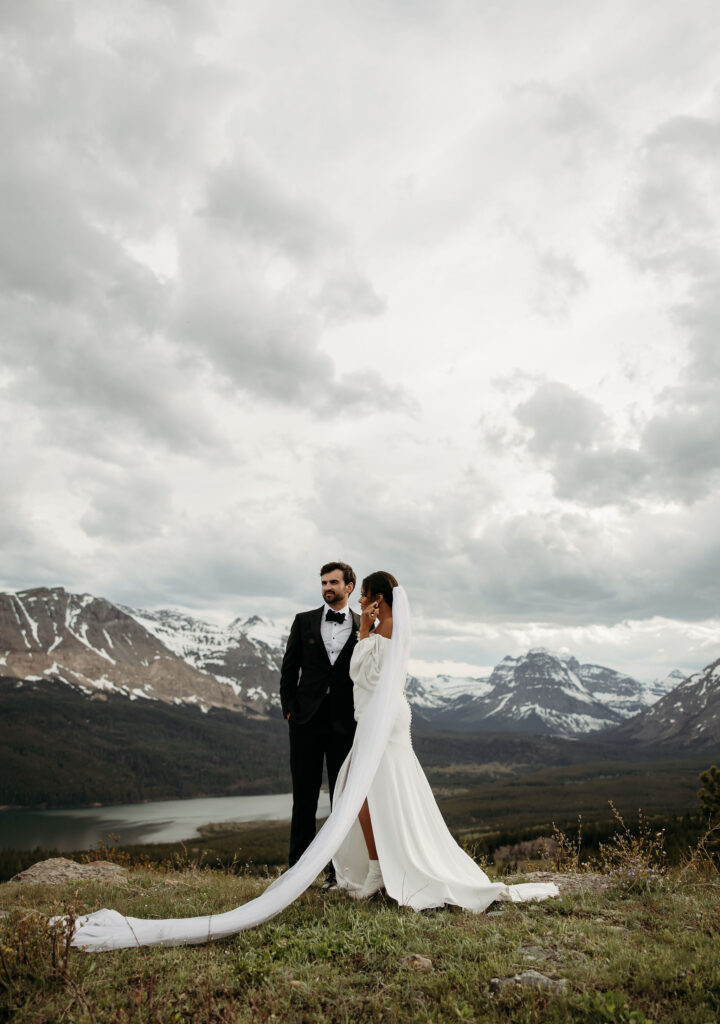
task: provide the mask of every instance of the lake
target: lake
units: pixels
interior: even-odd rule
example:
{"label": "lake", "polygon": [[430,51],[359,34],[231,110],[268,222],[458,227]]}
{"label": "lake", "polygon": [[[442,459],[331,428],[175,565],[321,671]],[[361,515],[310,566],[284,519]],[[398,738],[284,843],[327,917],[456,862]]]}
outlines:
{"label": "lake", "polygon": [[[280,794],[217,798],[203,798],[84,808],[0,811],[0,847],[30,850],[37,847],[65,852],[95,847],[100,840],[107,844],[114,845],[108,838],[109,833],[119,837],[121,845],[155,842],[170,842],[197,838],[199,826],[213,822],[271,820],[290,820],[293,794]],[[329,794],[323,790],[320,795],[318,817],[326,817],[330,809]]]}

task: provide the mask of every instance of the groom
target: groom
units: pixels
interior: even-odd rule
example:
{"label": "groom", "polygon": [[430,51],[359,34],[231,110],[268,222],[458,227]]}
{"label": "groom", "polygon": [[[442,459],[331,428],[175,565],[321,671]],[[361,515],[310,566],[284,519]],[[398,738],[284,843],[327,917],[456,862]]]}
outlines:
{"label": "groom", "polygon": [[[323,771],[326,762],[331,802],[338,772],[352,745],[355,729],[353,687],[349,674],[351,655],[355,646],[360,617],[348,607],[348,599],[356,584],[356,575],[348,563],[331,562],[321,567],[320,574],[323,605],[315,610],[298,613],[293,622],[281,668],[280,691],[282,711],[289,724],[290,752],[293,798],[289,859],[290,867],[298,860],[315,836],[317,807]],[[335,886],[334,869],[331,863],[322,889],[326,891]]]}

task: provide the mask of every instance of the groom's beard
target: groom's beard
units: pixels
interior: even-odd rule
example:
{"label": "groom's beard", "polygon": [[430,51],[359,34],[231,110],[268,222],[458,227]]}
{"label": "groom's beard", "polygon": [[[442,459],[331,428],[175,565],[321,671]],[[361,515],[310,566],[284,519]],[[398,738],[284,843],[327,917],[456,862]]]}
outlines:
{"label": "groom's beard", "polygon": [[345,596],[337,596],[334,591],[328,591],[323,594],[323,598],[330,607],[334,607],[337,605],[342,605],[346,598]]}

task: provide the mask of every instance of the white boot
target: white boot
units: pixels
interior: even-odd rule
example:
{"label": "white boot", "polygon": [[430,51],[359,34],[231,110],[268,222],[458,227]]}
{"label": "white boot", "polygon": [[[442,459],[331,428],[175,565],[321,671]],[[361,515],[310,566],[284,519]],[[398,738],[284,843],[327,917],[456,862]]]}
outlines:
{"label": "white boot", "polygon": [[363,885],[357,890],[350,891],[349,895],[355,899],[362,899],[367,898],[379,891],[384,887],[384,883],[379,860],[369,860],[369,870]]}

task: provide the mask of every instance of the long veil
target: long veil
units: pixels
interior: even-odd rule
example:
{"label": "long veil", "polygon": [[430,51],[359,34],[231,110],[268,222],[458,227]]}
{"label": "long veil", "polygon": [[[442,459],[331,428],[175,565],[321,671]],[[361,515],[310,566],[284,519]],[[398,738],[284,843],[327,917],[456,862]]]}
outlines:
{"label": "long veil", "polygon": [[410,610],[405,590],[399,586],[393,589],[393,633],[374,694],[357,727],[346,784],[330,815],[314,840],[294,866],[282,874],[258,897],[241,906],[224,913],[199,917],[155,920],[126,917],[116,911],[105,909],[77,918],[71,944],[86,951],[103,951],[132,946],[196,944],[222,938],[258,925],[278,914],[305,891],[337,850],[360,812],[388,741],[405,682],[410,646]]}

